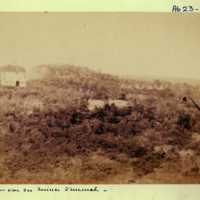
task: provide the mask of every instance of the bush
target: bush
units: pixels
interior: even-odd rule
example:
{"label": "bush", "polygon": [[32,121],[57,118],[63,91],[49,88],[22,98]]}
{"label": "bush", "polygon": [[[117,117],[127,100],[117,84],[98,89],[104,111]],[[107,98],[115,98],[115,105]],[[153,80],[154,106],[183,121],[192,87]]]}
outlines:
{"label": "bush", "polygon": [[185,129],[190,130],[191,128],[191,124],[192,126],[191,121],[192,123],[191,115],[189,114],[183,114],[185,115],[181,115],[179,116],[177,124],[180,125],[182,125]]}

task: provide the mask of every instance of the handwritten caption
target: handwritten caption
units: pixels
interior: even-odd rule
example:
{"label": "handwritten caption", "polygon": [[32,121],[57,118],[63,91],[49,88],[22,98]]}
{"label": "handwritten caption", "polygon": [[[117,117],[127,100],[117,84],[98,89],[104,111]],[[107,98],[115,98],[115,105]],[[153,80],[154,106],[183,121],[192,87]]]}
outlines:
{"label": "handwritten caption", "polygon": [[185,12],[193,12],[199,10],[198,8],[194,9],[196,8],[193,8],[193,6],[184,6],[181,8],[178,6],[174,5],[172,9],[172,12],[182,12],[180,11]]}
{"label": "handwritten caption", "polygon": [[[14,192],[18,193],[19,192],[36,192],[34,191],[41,192],[63,192],[61,191],[68,192],[99,192],[98,188],[97,187],[91,188],[80,188],[72,187],[56,188],[57,187],[53,188],[53,187],[51,188],[48,186],[44,188],[42,187],[37,187],[37,189],[26,188],[20,189],[13,188],[7,189],[0,189],[0,192],[10,192],[10,193]],[[103,190],[103,192],[105,192],[108,190]]]}

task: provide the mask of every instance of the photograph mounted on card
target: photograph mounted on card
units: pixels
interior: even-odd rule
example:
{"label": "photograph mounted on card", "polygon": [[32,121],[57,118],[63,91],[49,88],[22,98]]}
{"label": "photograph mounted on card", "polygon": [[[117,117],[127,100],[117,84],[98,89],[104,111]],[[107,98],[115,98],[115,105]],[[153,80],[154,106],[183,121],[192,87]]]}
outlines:
{"label": "photograph mounted on card", "polygon": [[[200,50],[199,46],[200,38],[198,29],[200,21],[200,14],[187,14],[177,11],[186,5],[171,5],[169,13],[142,12],[0,12],[0,46],[3,47],[0,52],[0,120],[1,142],[0,184],[184,184],[199,183],[200,174],[199,170],[200,164],[199,156],[200,102],[198,96],[200,91],[199,66],[198,68]],[[191,11],[191,6],[186,9]]]}

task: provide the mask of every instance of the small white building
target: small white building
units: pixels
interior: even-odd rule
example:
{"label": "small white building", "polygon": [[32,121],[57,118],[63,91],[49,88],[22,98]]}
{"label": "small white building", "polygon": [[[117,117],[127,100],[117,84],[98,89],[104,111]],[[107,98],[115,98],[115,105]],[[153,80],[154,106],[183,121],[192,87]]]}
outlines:
{"label": "small white building", "polygon": [[0,72],[0,83],[2,86],[6,86],[21,87],[25,87],[26,85],[26,76],[24,72]]}

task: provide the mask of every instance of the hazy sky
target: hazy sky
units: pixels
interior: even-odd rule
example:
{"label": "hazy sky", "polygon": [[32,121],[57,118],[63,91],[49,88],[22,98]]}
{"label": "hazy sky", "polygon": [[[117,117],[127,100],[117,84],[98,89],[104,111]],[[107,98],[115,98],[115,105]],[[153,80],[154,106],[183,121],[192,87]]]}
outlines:
{"label": "hazy sky", "polygon": [[124,75],[140,74],[149,75],[155,75],[171,77],[184,77],[200,79],[200,14],[168,13],[61,13],[0,13],[0,66],[4,66],[10,64],[23,66],[27,69],[42,64],[62,64],[66,63],[80,66],[84,66],[107,73],[120,73]]}

